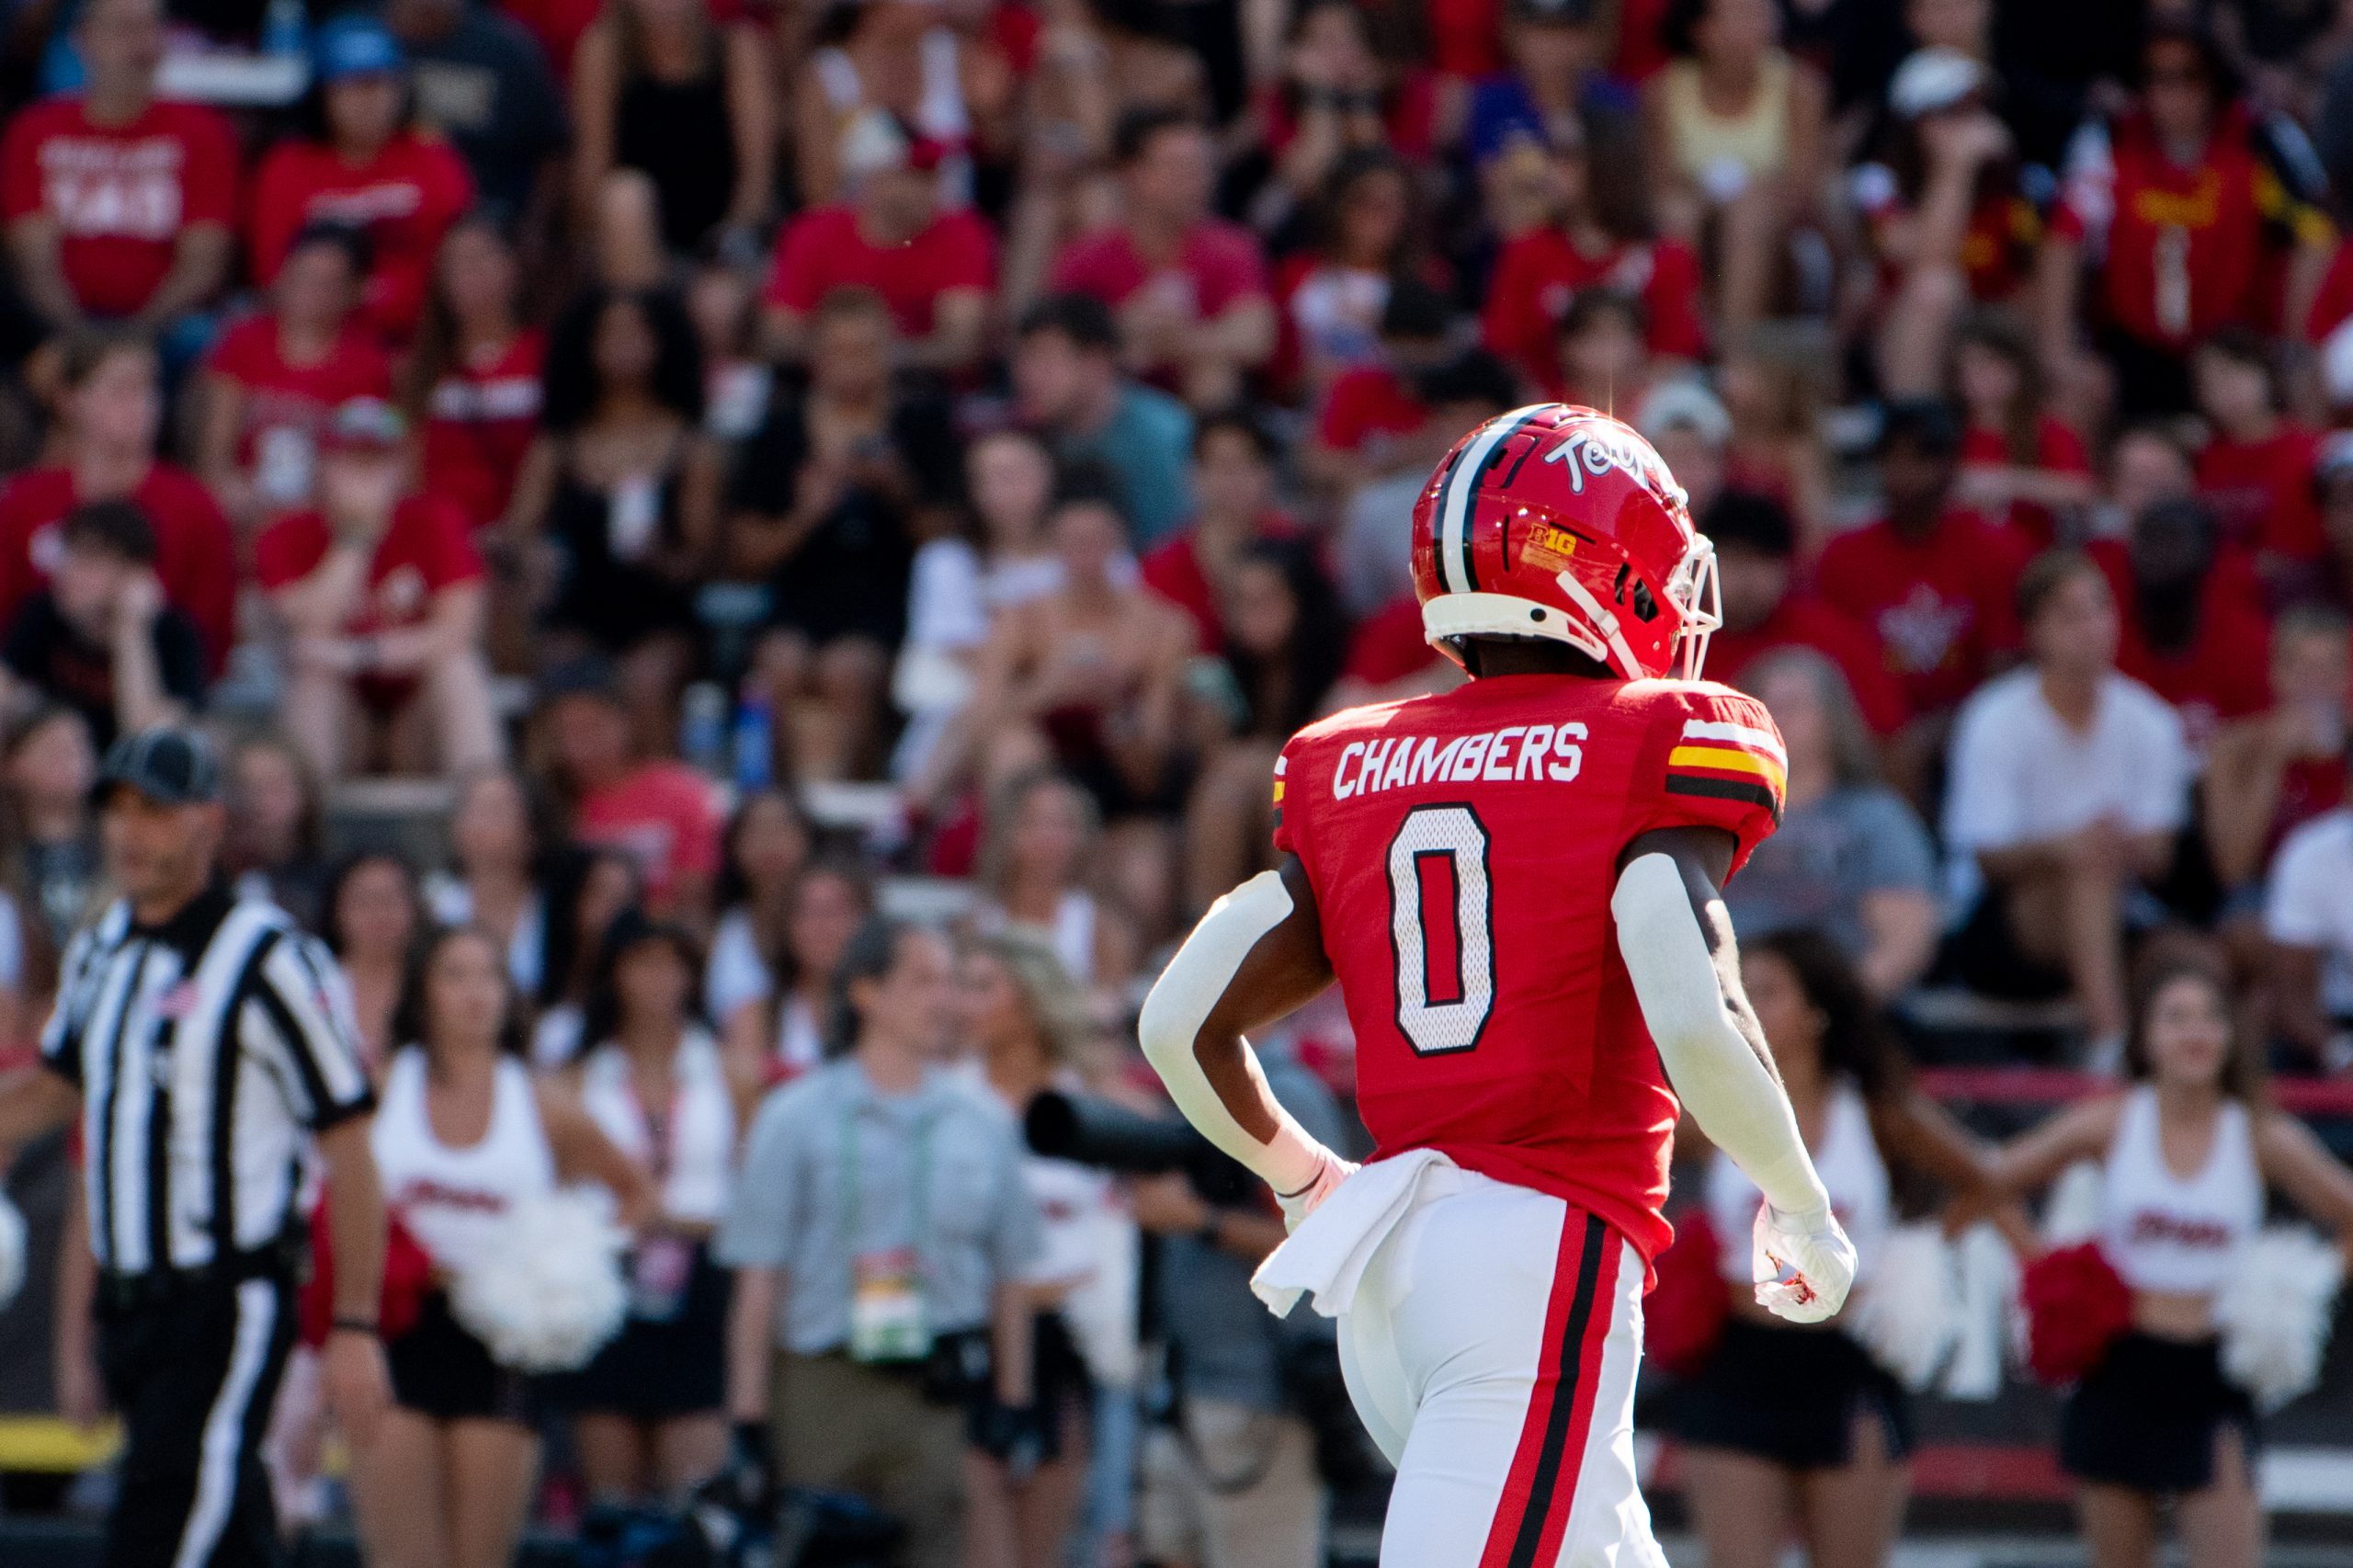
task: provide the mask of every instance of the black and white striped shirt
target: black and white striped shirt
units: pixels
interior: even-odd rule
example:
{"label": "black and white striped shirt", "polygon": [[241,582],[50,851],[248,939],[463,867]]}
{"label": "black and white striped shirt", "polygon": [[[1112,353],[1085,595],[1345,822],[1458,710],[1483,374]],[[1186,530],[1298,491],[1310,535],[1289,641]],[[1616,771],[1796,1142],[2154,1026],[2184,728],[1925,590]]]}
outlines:
{"label": "black and white striped shirt", "polygon": [[141,927],[120,900],[73,939],[62,963],[57,1006],[41,1037],[43,1062],[81,1088],[92,1246],[102,1268],[126,1276],[231,1261],[277,1243],[293,1223],[309,1135],[373,1106],[347,995],[331,957],[273,903],[237,897],[217,883],[162,926]]}

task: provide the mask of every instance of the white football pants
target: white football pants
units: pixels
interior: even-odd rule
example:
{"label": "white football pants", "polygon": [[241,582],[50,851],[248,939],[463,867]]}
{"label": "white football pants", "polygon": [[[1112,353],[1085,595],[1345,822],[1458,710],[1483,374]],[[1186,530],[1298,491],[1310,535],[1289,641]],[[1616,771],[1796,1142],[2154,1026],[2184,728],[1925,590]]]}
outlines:
{"label": "white football pants", "polygon": [[1346,1384],[1370,1435],[1400,1470],[1381,1540],[1381,1568],[1665,1568],[1636,1480],[1631,1409],[1641,1347],[1643,1264],[1632,1245],[1597,1219],[1551,1196],[1451,1167],[1429,1173],[1416,1200],[1375,1253],[1338,1327]]}

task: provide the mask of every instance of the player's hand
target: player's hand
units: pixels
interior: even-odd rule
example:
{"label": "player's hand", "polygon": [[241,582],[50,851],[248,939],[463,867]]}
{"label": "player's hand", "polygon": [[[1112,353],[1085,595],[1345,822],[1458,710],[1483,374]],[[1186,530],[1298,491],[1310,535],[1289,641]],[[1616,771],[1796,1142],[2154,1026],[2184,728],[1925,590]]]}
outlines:
{"label": "player's hand", "polygon": [[1277,1194],[1287,1233],[1296,1232],[1300,1224],[1349,1176],[1355,1173],[1358,1165],[1323,1150],[1317,1174],[1308,1185],[1290,1194]]}
{"label": "player's hand", "polygon": [[1851,1243],[1826,1205],[1803,1215],[1787,1214],[1766,1203],[1760,1206],[1753,1231],[1753,1275],[1757,1302],[1783,1320],[1803,1324],[1818,1323],[1834,1315],[1842,1307],[1854,1280],[1858,1261]]}

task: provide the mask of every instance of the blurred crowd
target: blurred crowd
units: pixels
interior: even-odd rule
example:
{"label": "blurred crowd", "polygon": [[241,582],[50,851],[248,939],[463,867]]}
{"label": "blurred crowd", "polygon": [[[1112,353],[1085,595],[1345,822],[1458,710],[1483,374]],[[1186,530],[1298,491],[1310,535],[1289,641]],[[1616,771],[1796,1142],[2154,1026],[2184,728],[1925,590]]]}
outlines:
{"label": "blurred crowd", "polygon": [[[2353,190],[2353,6],[2281,0],[388,0],[377,10],[256,0],[7,0],[0,7],[0,785],[6,799],[0,1037],[23,1040],[44,1008],[56,950],[102,891],[87,799],[96,747],[162,720],[201,718],[232,741],[233,869],[335,944],[380,1064],[421,1027],[397,1006],[425,934],[459,921],[495,940],[535,1068],[577,1078],[616,1040],[708,1038],[756,1160],[756,1103],[873,1033],[986,1078],[1013,1113],[1049,1083],[1145,1104],[1128,1028],[1155,960],[1213,897],[1270,859],[1268,771],[1281,741],[1315,715],[1458,678],[1424,643],[1405,560],[1409,511],[1433,461],[1476,421],[1541,398],[1612,409],[1666,457],[1721,561],[1724,620],[1707,669],[1768,703],[1790,748],[1787,818],[1729,894],[1742,936],[1825,935],[1881,1005],[1958,993],[1987,1018],[2046,1018],[2068,1062],[2120,1063],[2131,966],[2152,949],[2201,953],[2278,1071],[2353,1067],[2353,264],[2337,194]],[[1241,1287],[1274,1221],[1168,1176],[1113,1188],[1071,1169],[1032,1176],[1047,1226],[1074,1226],[1037,1299],[1108,1288],[1057,1346],[1072,1389],[1138,1386],[1133,1275],[1136,1223],[1158,1236],[1165,1331],[1193,1397],[1138,1521],[1122,1419],[1091,1421],[1098,1460],[1045,1461],[1002,1425],[967,1455],[1002,1562],[1044,1562],[1072,1523],[1213,1567],[1279,1539],[1318,1489],[1315,1433],[1284,1408],[1291,1358]],[[597,1489],[652,1489],[718,1462],[719,1409],[683,1437],[652,1418],[581,1442]],[[1303,1096],[1349,1098],[1346,1017],[1319,1007],[1271,1045]],[[398,800],[421,801],[429,835],[344,855]],[[896,926],[859,946],[878,909],[949,915],[961,950]],[[803,1280],[775,1237],[732,1244],[774,1290]],[[974,1262],[975,1323],[1030,1215]],[[961,1476],[956,1434],[909,1468]]]}

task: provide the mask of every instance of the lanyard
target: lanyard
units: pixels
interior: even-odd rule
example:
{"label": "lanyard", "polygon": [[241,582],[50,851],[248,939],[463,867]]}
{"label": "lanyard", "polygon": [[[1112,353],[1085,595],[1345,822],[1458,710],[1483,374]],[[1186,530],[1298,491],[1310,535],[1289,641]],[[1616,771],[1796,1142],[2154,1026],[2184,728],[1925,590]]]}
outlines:
{"label": "lanyard", "polygon": [[[841,1145],[840,1178],[843,1197],[845,1239],[853,1257],[861,1252],[858,1231],[861,1208],[859,1136],[862,1106],[853,1105],[845,1112]],[[920,1259],[928,1231],[930,1144],[937,1114],[923,1117],[915,1127],[913,1166],[914,1223],[910,1244]]]}

